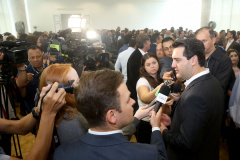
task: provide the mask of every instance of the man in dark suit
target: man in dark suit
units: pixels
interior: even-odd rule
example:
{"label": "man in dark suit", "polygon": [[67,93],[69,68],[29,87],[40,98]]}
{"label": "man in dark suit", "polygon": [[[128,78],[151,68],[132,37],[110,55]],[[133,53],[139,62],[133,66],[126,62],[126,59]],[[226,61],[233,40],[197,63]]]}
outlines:
{"label": "man in dark suit", "polygon": [[[226,47],[226,51],[228,51],[230,49],[234,49],[238,51],[239,54],[240,52],[240,44],[236,42],[234,38],[235,38],[236,34],[236,31],[229,31],[227,35],[228,39],[228,42]],[[240,63],[238,63],[238,67],[240,67]],[[239,58],[240,60],[240,55]]]}
{"label": "man in dark suit", "polygon": [[151,40],[150,49],[147,51],[155,54],[156,54],[156,48],[159,43],[161,43],[160,38],[161,40],[160,35],[159,33],[156,33],[151,36]]}
{"label": "man in dark suit", "polygon": [[225,49],[227,51],[230,49],[234,49],[238,51],[239,53],[240,51],[240,45],[236,42],[234,38],[235,38],[236,34],[236,31],[229,31],[227,34],[228,41]]}
{"label": "man in dark suit", "polygon": [[153,110],[150,122],[153,128],[152,137],[151,141],[152,145],[129,142],[123,136],[121,129],[135,121],[140,121],[137,118],[144,118],[153,109],[150,108],[139,109],[136,113],[133,119],[133,110],[132,105],[136,102],[130,98],[130,94],[123,80],[123,76],[120,71],[102,70],[82,75],[79,81],[79,85],[75,87],[74,93],[77,106],[78,109],[88,121],[90,128],[87,134],[81,138],[71,143],[60,146],[54,153],[54,159],[57,160],[73,159],[94,160],[133,160],[131,159],[144,160],[148,159],[155,160],[166,160],[167,158],[164,144],[159,127],[160,125],[161,109],[157,114]]}
{"label": "man in dark suit", "polygon": [[220,131],[223,112],[223,91],[220,84],[217,79],[210,74],[209,70],[204,68],[205,61],[204,50],[204,46],[202,42],[196,39],[185,39],[173,43],[173,48],[174,48],[172,57],[173,59],[172,67],[175,69],[177,78],[181,78],[186,80],[185,84],[186,88],[177,102],[175,112],[171,124],[170,130],[167,129],[166,124],[164,119],[160,127],[164,139],[167,144],[167,153],[170,160],[208,160],[218,160],[219,152],[219,147]]}
{"label": "man in dark suit", "polygon": [[[149,37],[145,34],[139,34],[136,39],[136,44],[137,48],[131,55],[128,60],[127,67],[127,80],[126,84],[128,88],[128,89],[131,93],[131,95],[130,97],[134,99],[137,102],[137,98],[136,85],[137,82],[140,77],[139,76],[140,73],[139,72],[142,56],[150,49],[150,41]],[[134,114],[138,108],[138,105],[136,102],[134,106]]]}

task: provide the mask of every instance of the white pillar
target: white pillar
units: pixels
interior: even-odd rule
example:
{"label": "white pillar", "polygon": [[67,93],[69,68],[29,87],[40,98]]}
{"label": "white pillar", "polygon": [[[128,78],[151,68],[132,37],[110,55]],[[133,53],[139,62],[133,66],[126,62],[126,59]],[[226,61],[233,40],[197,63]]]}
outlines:
{"label": "white pillar", "polygon": [[201,27],[207,26],[210,20],[211,12],[211,6],[212,0],[202,0],[202,7],[201,12],[202,10],[201,15]]}

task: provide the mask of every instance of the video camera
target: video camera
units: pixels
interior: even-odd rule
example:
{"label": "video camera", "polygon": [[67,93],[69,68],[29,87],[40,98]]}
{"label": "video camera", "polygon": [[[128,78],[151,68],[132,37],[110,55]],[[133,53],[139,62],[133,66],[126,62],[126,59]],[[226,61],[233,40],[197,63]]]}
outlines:
{"label": "video camera", "polygon": [[28,61],[28,57],[27,52],[25,45],[27,45],[27,43],[28,42],[20,40],[22,41],[18,41],[12,42],[8,41],[0,42],[0,46],[2,47],[0,50],[3,54],[4,52],[4,57],[2,61],[0,61],[0,64],[4,64],[9,62],[14,64],[18,64],[27,62]]}
{"label": "video camera", "polygon": [[[60,83],[58,84],[58,88],[63,88],[66,92],[67,93],[73,94],[74,89],[72,85],[74,82],[74,80],[71,80],[66,83]],[[35,106],[39,105],[38,104],[38,102],[40,98],[40,92],[37,88],[37,90],[34,101],[35,101]],[[52,85],[54,84],[51,82],[47,82],[47,85],[51,84]],[[47,90],[47,93],[45,95],[49,92]],[[51,89],[52,88],[48,89],[51,90]]]}
{"label": "video camera", "polygon": [[[87,39],[85,35],[86,34],[80,33],[72,33],[72,30],[69,28],[58,33],[54,36],[51,38],[48,50],[50,54],[55,56],[55,57],[58,61],[58,63],[72,63],[73,68],[75,68],[80,76],[81,72],[84,65],[87,64],[91,63],[92,65],[92,62],[87,62],[90,58],[85,58],[91,55],[91,57],[92,57],[90,61],[97,61],[97,57],[96,55],[99,51],[100,53],[104,51],[106,47],[105,44],[103,44],[95,43],[95,41],[91,39]],[[87,68],[92,68],[91,66],[87,66]]]}

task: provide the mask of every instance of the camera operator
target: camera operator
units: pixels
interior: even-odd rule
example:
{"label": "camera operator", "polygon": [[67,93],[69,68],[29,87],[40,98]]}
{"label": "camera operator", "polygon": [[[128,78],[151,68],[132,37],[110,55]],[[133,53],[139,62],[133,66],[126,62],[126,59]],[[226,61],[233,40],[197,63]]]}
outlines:
{"label": "camera operator", "polygon": [[[42,91],[40,95],[40,99],[38,105],[31,114],[29,114],[21,119],[22,120],[12,120],[0,119],[0,133],[11,134],[25,134],[29,133],[33,129],[37,122],[37,117],[39,116],[40,108],[40,102],[42,101],[42,109],[41,119],[40,121],[38,133],[36,139],[30,152],[26,159],[35,159],[33,160],[39,159],[41,160],[46,159],[47,156],[50,148],[55,118],[57,113],[64,104],[66,103],[65,98],[66,93],[63,88],[59,89],[58,88],[58,83],[54,83],[51,89],[50,90],[51,85],[46,86],[48,87],[43,87]],[[1,153],[0,154],[0,159],[3,160],[14,160],[18,158],[10,157]],[[43,102],[42,99],[45,94],[47,95],[43,98]],[[50,91],[47,93],[48,89]],[[57,88],[58,92],[56,93]]]}
{"label": "camera operator", "polygon": [[29,65],[27,66],[24,64],[20,64],[18,68],[18,78],[16,81],[17,85],[20,89],[22,96],[24,99],[27,110],[27,111],[29,114],[34,106],[34,97],[39,84],[39,78],[42,72],[46,66],[43,63],[43,56],[39,47],[35,45],[33,45],[28,48],[28,55]]}

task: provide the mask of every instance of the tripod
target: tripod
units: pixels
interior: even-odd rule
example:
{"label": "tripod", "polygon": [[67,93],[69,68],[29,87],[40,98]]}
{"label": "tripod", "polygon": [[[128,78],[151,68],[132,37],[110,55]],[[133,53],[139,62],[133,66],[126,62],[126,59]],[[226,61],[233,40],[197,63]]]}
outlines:
{"label": "tripod", "polygon": [[[16,113],[14,97],[16,97],[16,95],[20,96],[19,90],[18,90],[14,77],[8,74],[9,75],[5,75],[3,71],[2,73],[4,74],[0,74],[0,96],[1,94],[0,103],[0,112],[1,118],[19,120],[19,118],[13,116],[17,114]],[[1,135],[3,142],[2,146],[5,150],[5,152],[9,155],[11,155],[11,135],[7,134],[9,135]],[[14,134],[13,136],[13,141],[17,158],[22,158],[22,156],[19,140],[19,138],[17,134],[16,136],[18,146],[17,144],[16,146],[16,142]],[[21,97],[20,98],[20,100],[23,105],[23,101]],[[12,107],[14,114],[11,112],[11,108],[9,107]],[[17,148],[17,146],[19,150],[19,154]],[[1,70],[4,71],[4,68]]]}

